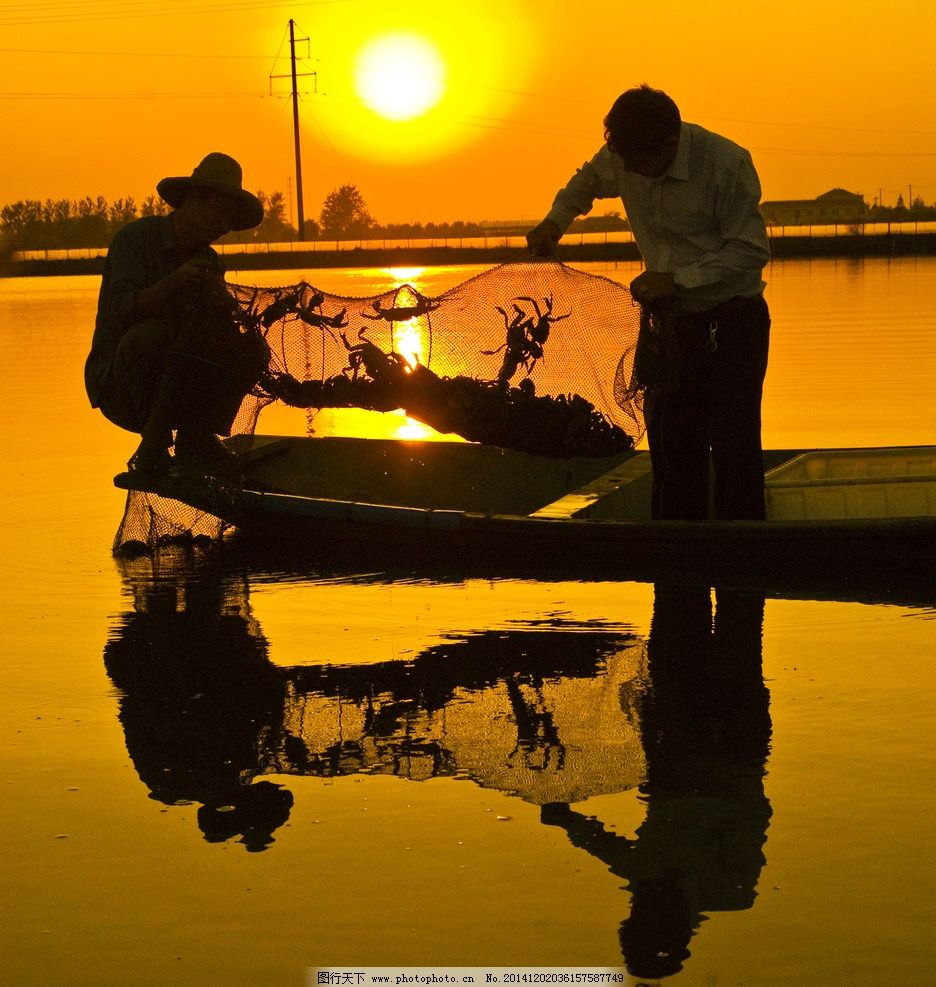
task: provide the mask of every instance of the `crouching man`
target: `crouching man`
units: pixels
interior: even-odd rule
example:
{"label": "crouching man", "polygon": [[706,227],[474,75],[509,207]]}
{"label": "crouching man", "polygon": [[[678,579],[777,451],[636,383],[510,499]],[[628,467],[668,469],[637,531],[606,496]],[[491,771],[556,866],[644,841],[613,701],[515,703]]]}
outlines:
{"label": "crouching man", "polygon": [[118,230],[108,251],[101,285],[91,351],[85,364],[85,384],[91,403],[115,424],[142,437],[129,465],[132,470],[154,473],[176,464],[211,473],[230,469],[233,457],[217,436],[228,435],[242,400],[259,378],[265,357],[257,340],[243,334],[234,318],[234,299],[225,286],[221,260],[211,244],[229,231],[254,228],[264,219],[261,200],[242,188],[242,168],[232,157],[216,152],[207,155],[188,177],[167,177],[157,184],[158,195],[174,209],[167,215],[143,217]]}

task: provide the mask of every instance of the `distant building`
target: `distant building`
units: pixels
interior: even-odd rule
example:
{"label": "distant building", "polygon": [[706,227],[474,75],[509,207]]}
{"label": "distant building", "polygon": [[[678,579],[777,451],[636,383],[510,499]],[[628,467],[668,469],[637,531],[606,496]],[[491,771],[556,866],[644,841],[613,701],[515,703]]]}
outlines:
{"label": "distant building", "polygon": [[866,222],[869,217],[869,207],[860,193],[853,193],[837,187],[813,199],[805,200],[784,200],[766,201],[761,203],[761,211],[767,224],[785,226],[852,224]]}
{"label": "distant building", "polygon": [[[615,211],[599,215],[590,215],[575,219],[571,225],[568,232],[573,233],[595,233],[625,231],[630,229],[628,221]],[[485,234],[490,236],[521,235],[525,234],[535,223],[529,220],[482,220],[477,225],[481,227]]]}

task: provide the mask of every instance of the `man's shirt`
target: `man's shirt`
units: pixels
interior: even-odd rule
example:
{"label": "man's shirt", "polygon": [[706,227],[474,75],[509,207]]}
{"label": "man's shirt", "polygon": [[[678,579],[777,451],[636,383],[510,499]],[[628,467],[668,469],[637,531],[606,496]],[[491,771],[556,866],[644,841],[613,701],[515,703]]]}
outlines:
{"label": "man's shirt", "polygon": [[[120,341],[127,330],[136,320],[136,297],[141,290],[155,284],[178,268],[184,262],[178,255],[171,216],[152,216],[139,219],[118,230],[110,245],[105,263],[99,295],[96,321],[91,350],[85,365],[85,385],[93,407],[98,407],[106,377]],[[211,247],[205,247],[193,256],[203,256],[221,271],[221,260]]]}
{"label": "man's shirt", "polygon": [[676,154],[664,174],[650,178],[625,169],[623,161],[606,146],[580,168],[556,198],[548,215],[564,232],[576,216],[588,213],[596,199],[621,197],[637,245],[648,271],[672,273],[679,288],[679,305],[686,311],[701,312],[735,296],[756,296],[764,290],[762,272],[770,257],[766,226],[759,210],[762,189],[750,155],[744,148],[697,125],[682,122]]}

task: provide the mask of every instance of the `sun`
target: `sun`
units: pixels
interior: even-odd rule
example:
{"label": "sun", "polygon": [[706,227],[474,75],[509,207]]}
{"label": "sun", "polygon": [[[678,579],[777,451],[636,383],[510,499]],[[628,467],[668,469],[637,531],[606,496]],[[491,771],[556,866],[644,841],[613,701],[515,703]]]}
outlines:
{"label": "sun", "polygon": [[356,91],[365,104],[376,113],[387,120],[404,121],[423,115],[439,102],[445,91],[445,66],[439,52],[431,42],[417,35],[406,33],[392,33],[381,36],[364,47],[356,60],[354,80]]}
{"label": "sun", "polygon": [[361,20],[361,31],[348,31],[347,4],[319,4],[321,36],[333,39],[328,48],[327,97],[315,100],[316,130],[308,135],[322,157],[354,155],[355,159],[397,168],[437,160],[451,160],[496,130],[505,128],[544,49],[537,41],[538,21],[530,21],[526,4],[481,0],[440,6],[439,0],[406,0],[402,3],[367,3],[368,16]]}

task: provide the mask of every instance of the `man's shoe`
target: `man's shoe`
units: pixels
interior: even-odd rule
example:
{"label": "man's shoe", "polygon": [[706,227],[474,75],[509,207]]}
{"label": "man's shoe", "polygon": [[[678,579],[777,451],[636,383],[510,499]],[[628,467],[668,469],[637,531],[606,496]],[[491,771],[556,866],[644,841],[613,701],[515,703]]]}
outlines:
{"label": "man's shoe", "polygon": [[209,434],[194,436],[181,435],[177,437],[175,461],[183,468],[224,478],[230,478],[238,472],[239,458],[223,444],[217,436]]}
{"label": "man's shoe", "polygon": [[128,467],[131,471],[139,473],[148,473],[167,472],[173,464],[173,458],[166,447],[159,443],[148,442],[144,439],[134,454],[128,462]]}

